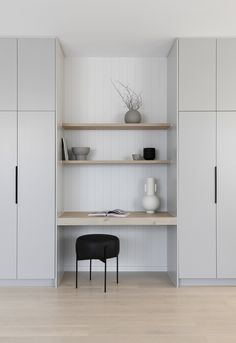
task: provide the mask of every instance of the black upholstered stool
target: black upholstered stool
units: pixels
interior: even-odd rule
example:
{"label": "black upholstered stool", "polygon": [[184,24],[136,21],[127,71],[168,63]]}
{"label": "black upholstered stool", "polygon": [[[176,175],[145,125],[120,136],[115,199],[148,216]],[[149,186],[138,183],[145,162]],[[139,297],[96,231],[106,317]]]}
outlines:
{"label": "black upholstered stool", "polygon": [[90,260],[90,279],[91,281],[92,263],[92,259],[97,259],[105,263],[104,284],[104,292],[106,292],[106,279],[107,263],[107,259],[116,257],[117,265],[117,272],[116,270],[117,278],[117,284],[118,282],[118,258],[120,247],[119,238],[115,236],[111,235],[103,234],[87,234],[89,235],[84,235],[77,238],[76,243],[76,289],[78,285],[78,260]]}

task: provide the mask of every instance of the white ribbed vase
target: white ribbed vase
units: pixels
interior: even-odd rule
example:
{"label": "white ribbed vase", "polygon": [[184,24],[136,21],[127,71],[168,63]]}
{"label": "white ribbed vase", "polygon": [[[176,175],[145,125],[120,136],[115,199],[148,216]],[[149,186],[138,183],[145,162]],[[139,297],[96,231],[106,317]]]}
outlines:
{"label": "white ribbed vase", "polygon": [[155,211],[159,208],[160,202],[160,201],[156,194],[157,186],[155,180],[156,179],[149,177],[151,178],[147,178],[146,181],[144,189],[145,190],[145,194],[142,201],[144,209],[145,209],[146,213],[155,213]]}

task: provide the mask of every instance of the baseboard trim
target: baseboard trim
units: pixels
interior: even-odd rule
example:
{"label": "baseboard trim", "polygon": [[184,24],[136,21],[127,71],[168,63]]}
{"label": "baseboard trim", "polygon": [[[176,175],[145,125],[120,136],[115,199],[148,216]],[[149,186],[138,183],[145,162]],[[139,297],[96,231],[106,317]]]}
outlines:
{"label": "baseboard trim", "polygon": [[64,271],[61,271],[57,273],[57,279],[55,283],[55,287],[58,288],[60,285],[64,275]]}
{"label": "baseboard trim", "polygon": [[179,286],[178,283],[177,273],[174,271],[168,271],[167,274],[168,272],[168,276],[170,280],[176,288],[177,287]]}
{"label": "baseboard trim", "polygon": [[53,279],[47,279],[29,280],[13,280],[9,279],[11,280],[0,280],[0,287],[16,286],[20,286],[45,287],[55,287],[55,280]]}
{"label": "baseboard trim", "polygon": [[[167,272],[167,266],[121,266],[120,264],[119,269],[119,271],[122,272]],[[69,265],[64,265],[64,271],[67,272],[74,272],[75,270],[75,265],[71,265],[67,264]],[[104,271],[104,267],[102,263],[101,266],[93,266],[92,269],[94,271]],[[82,272],[89,271],[89,266],[85,266],[79,265],[78,268],[79,271],[84,271]],[[114,266],[109,266],[108,264],[107,269],[107,271],[110,272],[114,272],[116,271],[116,267]]]}
{"label": "baseboard trim", "polygon": [[179,284],[180,288],[182,286],[236,286],[236,279],[179,279]]}

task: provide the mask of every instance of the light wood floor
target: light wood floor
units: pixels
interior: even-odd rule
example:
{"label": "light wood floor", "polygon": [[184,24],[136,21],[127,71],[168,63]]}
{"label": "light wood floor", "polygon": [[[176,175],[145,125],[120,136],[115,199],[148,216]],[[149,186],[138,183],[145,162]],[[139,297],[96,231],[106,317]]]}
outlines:
{"label": "light wood floor", "polygon": [[25,288],[0,288],[0,342],[7,343],[99,343],[186,343],[236,343],[236,287],[205,287],[183,288],[177,289],[172,286],[164,273],[120,273],[120,285],[115,285],[115,275],[111,273],[108,277],[108,293],[104,295],[102,274],[95,273],[93,281],[89,282],[87,273],[81,273],[78,291],[74,287],[74,274],[68,273],[65,277],[62,285],[59,289],[29,287]]}

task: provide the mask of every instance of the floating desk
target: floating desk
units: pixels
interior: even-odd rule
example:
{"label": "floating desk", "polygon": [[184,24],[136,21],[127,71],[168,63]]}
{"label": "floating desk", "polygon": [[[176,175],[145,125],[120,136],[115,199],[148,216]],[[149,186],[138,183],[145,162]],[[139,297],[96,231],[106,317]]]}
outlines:
{"label": "floating desk", "polygon": [[144,212],[130,212],[129,216],[123,218],[119,217],[89,217],[88,214],[90,212],[64,212],[58,217],[57,224],[59,226],[123,226],[121,225],[128,226],[173,226],[177,225],[177,218],[174,216],[167,212],[160,212],[153,214],[147,214]]}

